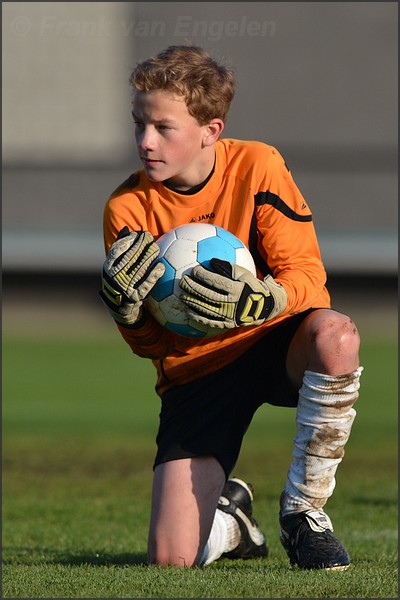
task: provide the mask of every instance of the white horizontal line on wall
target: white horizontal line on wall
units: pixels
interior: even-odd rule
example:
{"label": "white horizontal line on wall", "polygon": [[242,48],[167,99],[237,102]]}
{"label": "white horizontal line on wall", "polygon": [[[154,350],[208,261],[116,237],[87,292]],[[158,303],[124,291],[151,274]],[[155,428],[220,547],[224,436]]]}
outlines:
{"label": "white horizontal line on wall", "polygon": [[[2,265],[4,271],[100,271],[105,257],[101,232],[94,231],[7,229],[3,231]],[[321,231],[318,236],[322,256],[327,272],[363,274],[369,272],[395,276],[398,266],[398,244],[396,231],[334,231]]]}

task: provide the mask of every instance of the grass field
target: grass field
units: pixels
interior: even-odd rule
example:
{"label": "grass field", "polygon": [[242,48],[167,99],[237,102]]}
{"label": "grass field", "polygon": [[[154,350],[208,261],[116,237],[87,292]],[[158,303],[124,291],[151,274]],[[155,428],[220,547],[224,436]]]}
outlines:
{"label": "grass field", "polygon": [[257,414],[245,440],[235,474],[255,484],[254,513],[267,536],[271,556],[265,561],[219,561],[206,568],[182,569],[146,567],[145,558],[152,470],[159,406],[154,390],[154,369],[148,361],[134,357],[107,320],[102,327],[88,328],[83,319],[79,328],[57,328],[57,317],[47,323],[49,331],[39,334],[31,319],[31,327],[13,328],[7,320],[3,338],[3,548],[2,597],[9,598],[397,598],[397,342],[394,330],[377,333],[367,331],[363,340],[361,362],[365,368],[357,417],[344,459],[337,473],[337,488],[327,507],[337,534],[353,557],[350,569],[342,573],[306,572],[291,568],[279,541],[278,502],[291,457],[294,428],[294,411],[264,406]]}

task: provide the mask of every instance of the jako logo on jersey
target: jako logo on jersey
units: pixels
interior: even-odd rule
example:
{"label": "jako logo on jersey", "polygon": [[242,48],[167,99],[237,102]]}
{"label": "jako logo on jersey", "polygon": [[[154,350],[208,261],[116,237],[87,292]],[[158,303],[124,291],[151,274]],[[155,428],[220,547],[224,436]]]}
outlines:
{"label": "jako logo on jersey", "polygon": [[197,218],[193,217],[190,221],[190,223],[198,222],[209,219],[213,219],[215,218],[215,214],[213,211],[212,213],[208,213],[203,215],[198,216]]}

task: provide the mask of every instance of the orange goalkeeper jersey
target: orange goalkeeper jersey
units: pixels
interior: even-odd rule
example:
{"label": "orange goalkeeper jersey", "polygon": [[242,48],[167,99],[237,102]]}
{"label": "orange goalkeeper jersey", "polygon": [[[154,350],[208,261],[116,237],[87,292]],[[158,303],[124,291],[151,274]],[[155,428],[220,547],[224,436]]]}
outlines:
{"label": "orange goalkeeper jersey", "polygon": [[244,326],[212,338],[195,339],[183,337],[164,328],[149,315],[140,328],[118,327],[123,337],[137,355],[152,359],[158,374],[156,389],[160,395],[170,386],[185,383],[216,370],[234,360],[256,342],[267,330],[292,315],[312,307],[330,308],[330,297],[325,286],[326,276],[309,207],[296,185],[280,153],[273,147],[260,142],[223,139],[215,144],[216,156],[214,172],[204,187],[195,194],[185,194],[170,190],[161,183],[150,181],[142,168],[130,176],[110,197],[104,210],[104,238],[106,254],[124,226],[132,230],[149,230],[157,238],[174,227],[193,222],[209,222],[231,231],[251,250],[256,263],[259,278],[271,273],[277,283],[283,284],[288,296],[288,303],[284,313],[260,326]]}

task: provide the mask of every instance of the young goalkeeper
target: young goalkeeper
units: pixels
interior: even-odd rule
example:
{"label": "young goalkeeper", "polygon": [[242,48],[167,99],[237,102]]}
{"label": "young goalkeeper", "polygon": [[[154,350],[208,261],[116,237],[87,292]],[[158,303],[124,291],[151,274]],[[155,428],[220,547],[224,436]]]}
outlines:
{"label": "young goalkeeper", "polygon": [[[202,48],[191,46],[173,46],[137,65],[129,79],[133,89],[132,108],[137,149],[143,168],[131,175],[110,197],[104,212],[105,259],[101,295],[120,332],[135,354],[152,360],[157,371],[156,389],[162,401],[154,470],[148,550],[149,564],[184,566],[206,565],[222,556],[233,558],[267,557],[267,542],[252,514],[252,486],[237,478],[230,478],[239,455],[243,437],[257,408],[264,403],[294,408],[296,423],[293,457],[280,499],[279,521],[282,543],[292,563],[307,569],[345,569],[351,562],[347,551],[333,534],[332,523],[323,509],[334,490],[336,469],[341,461],[355,415],[360,376],[358,331],[350,318],[332,309],[311,212],[278,150],[262,142],[221,138],[235,87],[232,70],[213,60]],[[239,266],[215,259],[210,270],[199,266],[181,280],[184,301],[192,319],[229,330],[218,336],[199,340],[177,335],[158,324],[146,310],[145,299],[165,268],[154,262],[158,255],[157,237],[174,227],[203,219],[231,231],[250,248],[257,266],[258,278]]]}

